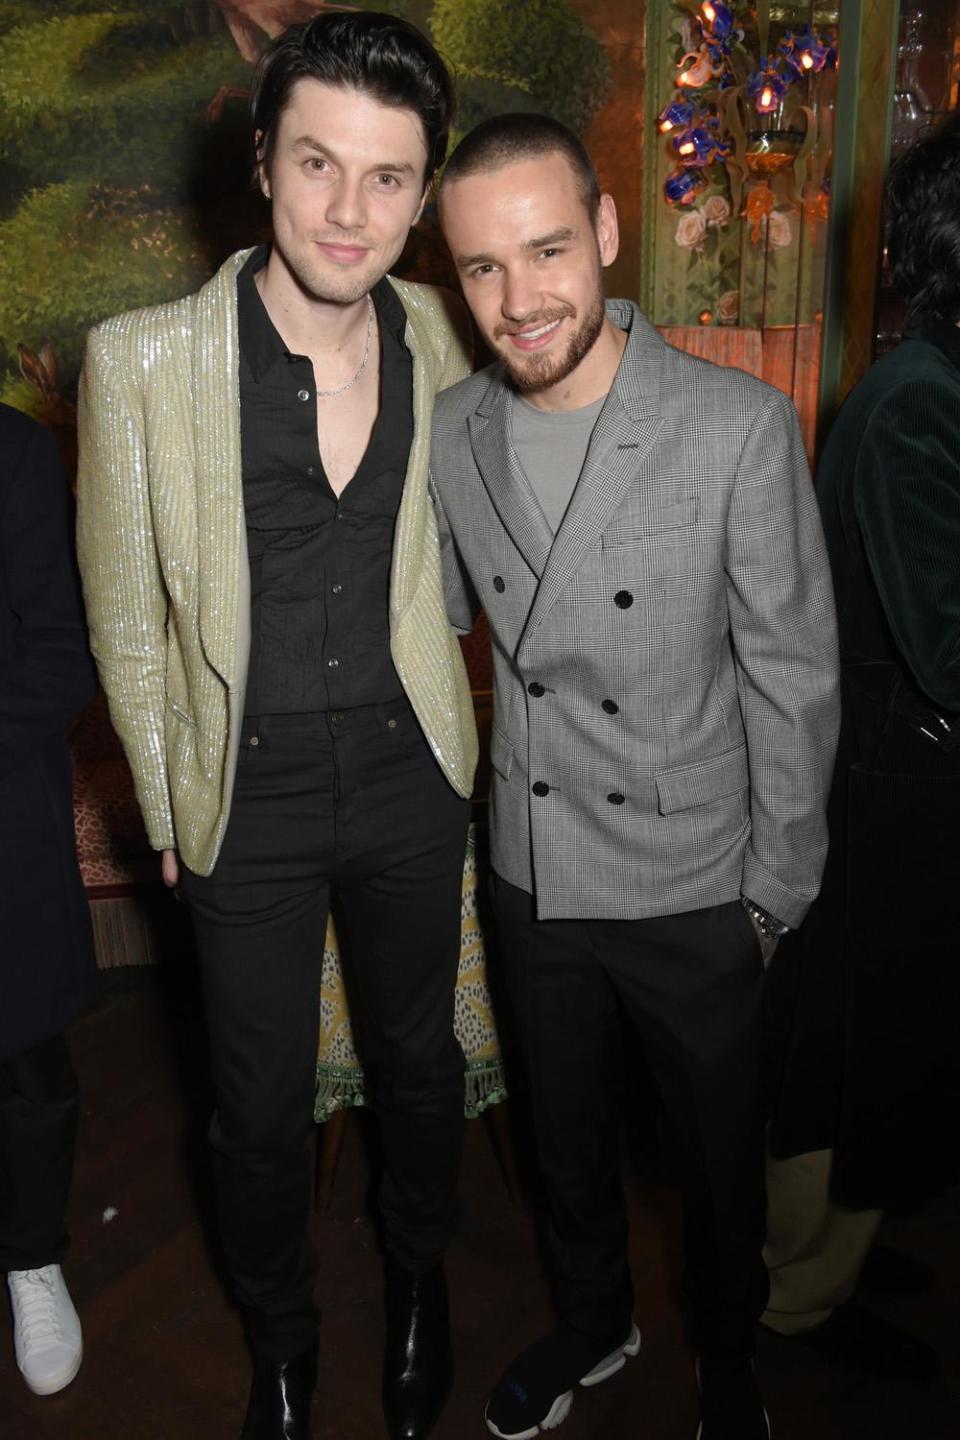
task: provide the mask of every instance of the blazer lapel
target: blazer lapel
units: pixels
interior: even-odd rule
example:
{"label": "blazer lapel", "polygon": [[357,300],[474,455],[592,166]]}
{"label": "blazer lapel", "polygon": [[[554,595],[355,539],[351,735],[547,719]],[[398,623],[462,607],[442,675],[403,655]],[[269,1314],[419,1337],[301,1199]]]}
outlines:
{"label": "blazer lapel", "polygon": [[230,688],[243,679],[244,659],[238,639],[238,616],[249,585],[245,544],[239,401],[239,347],[236,292],[236,278],[250,251],[234,254],[197,295],[193,337],[193,387],[199,565],[200,633],[206,657]]}
{"label": "blazer lapel", "polygon": [[412,358],[412,396],[414,428],[395,532],[390,583],[390,608],[392,621],[398,619],[409,604],[416,591],[422,567],[426,524],[426,508],[429,502],[427,481],[430,435],[434,397],[438,380],[433,349],[421,331],[418,314],[405,307],[407,316],[404,339]]}
{"label": "blazer lapel", "polygon": [[511,392],[496,371],[484,398],[467,423],[474,457],[487,491],[503,525],[538,578],[544,573],[553,540],[548,524],[533,496],[510,443],[510,414]]}
{"label": "blazer lapel", "polygon": [[518,650],[518,657],[542,623],[551,606],[575,574],[588,550],[594,547],[637,478],[638,470],[653,446],[662,424],[659,389],[664,343],[638,310],[625,302],[608,303],[608,313],[630,333],[617,376],[599,418],[577,486],[549,554]]}

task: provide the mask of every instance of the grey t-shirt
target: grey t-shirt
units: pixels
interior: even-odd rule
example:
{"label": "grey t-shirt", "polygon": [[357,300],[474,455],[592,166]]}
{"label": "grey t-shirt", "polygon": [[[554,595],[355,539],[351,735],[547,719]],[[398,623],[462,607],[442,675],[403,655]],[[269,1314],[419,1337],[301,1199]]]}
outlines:
{"label": "grey t-shirt", "polygon": [[512,436],[515,453],[553,533],[558,530],[571,498],[584,463],[592,433],[606,397],[580,409],[565,411],[543,411],[531,405],[521,395],[514,393],[512,410]]}

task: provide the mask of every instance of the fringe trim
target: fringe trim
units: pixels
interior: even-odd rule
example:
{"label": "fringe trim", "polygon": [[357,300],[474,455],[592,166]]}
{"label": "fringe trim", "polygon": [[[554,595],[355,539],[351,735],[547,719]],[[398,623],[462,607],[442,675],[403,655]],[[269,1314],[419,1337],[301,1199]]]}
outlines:
{"label": "fringe trim", "polygon": [[[366,1105],[364,1074],[359,1067],[353,1066],[339,1068],[320,1063],[317,1067],[317,1088],[314,1113],[316,1123],[323,1123],[339,1110]],[[485,1110],[508,1097],[502,1061],[498,1058],[476,1061],[467,1065],[464,1112],[467,1119],[477,1118]]]}

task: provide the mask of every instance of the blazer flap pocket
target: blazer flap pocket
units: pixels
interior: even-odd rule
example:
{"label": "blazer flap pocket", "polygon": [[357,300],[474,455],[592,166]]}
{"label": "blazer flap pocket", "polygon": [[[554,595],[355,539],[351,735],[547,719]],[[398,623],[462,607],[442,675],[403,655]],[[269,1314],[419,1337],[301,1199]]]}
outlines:
{"label": "blazer flap pocket", "polygon": [[657,503],[652,500],[641,508],[632,505],[622,508],[602,536],[602,544],[605,549],[635,542],[642,537],[690,527],[696,524],[699,514],[699,497],[695,495],[684,495]]}
{"label": "blazer flap pocket", "polygon": [[661,773],[656,778],[660,814],[666,815],[736,794],[750,784],[746,745],[737,748],[705,761]]}
{"label": "blazer flap pocket", "polygon": [[494,725],[491,730],[490,755],[492,766],[505,781],[509,778],[512,767],[514,751],[512,745]]}

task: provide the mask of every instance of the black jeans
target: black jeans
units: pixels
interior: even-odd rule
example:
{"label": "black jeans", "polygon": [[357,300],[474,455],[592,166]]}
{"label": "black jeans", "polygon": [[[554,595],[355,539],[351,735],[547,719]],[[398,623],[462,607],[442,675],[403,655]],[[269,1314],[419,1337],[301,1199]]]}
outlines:
{"label": "black jeans", "polygon": [[57,1035],[0,1064],[0,1271],[34,1269],[61,1262],[67,1251],[66,1210],[73,1167],[79,1111],[77,1083],[65,1038]]}
{"label": "black jeans", "polygon": [[226,1257],[255,1351],[277,1361],[296,1355],[316,1338],[315,1258],[308,1236],[310,1163],[308,1149],[316,1082],[322,954],[332,891],[336,897],[352,1023],[373,1109],[380,1120],[384,1157],[380,1206],[389,1253],[407,1269],[423,1270],[439,1260],[455,1229],[464,1104],[464,1057],[452,1029],[459,952],[461,883],[469,805],[451,789],[428,746],[407,700],[340,712],[247,719],[230,817],[220,857],[210,878],[185,873],[181,885],[194,919],[206,1002],[216,1106],[210,1135]]}
{"label": "black jeans", "polygon": [[536,920],[531,896],[494,875],[493,893],[511,999],[516,1015],[537,1147],[548,1203],[548,1245],[557,1311],[567,1325],[615,1345],[627,1333],[633,1308],[614,1083],[623,1036],[618,1001],[656,1079],[677,1152],[684,1219],[686,1262],[684,1285],[694,1344],[705,1363],[738,1364],[753,1353],[755,1323],[767,1300],[767,1278],[761,1255],[764,1233],[764,1146],[760,1086],[762,961],[757,937],[739,901],[681,915],[628,921]]}

